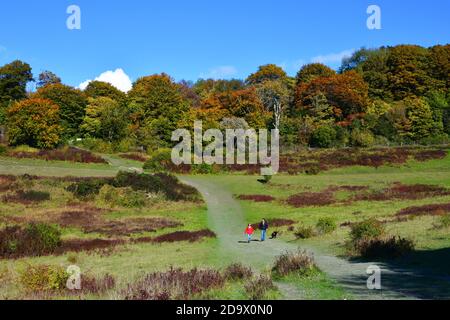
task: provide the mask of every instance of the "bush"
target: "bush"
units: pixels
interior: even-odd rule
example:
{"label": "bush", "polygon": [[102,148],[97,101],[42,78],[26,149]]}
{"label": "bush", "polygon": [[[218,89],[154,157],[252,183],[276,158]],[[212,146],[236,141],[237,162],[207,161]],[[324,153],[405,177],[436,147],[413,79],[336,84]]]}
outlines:
{"label": "bush", "polygon": [[93,198],[94,196],[99,194],[100,190],[103,186],[109,182],[107,179],[101,179],[89,178],[91,179],[82,180],[74,183],[68,186],[66,190],[72,193],[76,197],[80,199],[86,199]]}
{"label": "bush", "polygon": [[121,206],[129,208],[135,208],[143,207],[147,204],[147,199],[145,193],[140,191],[135,191],[129,187],[121,188],[116,188],[109,185],[105,185],[100,189],[98,197],[100,201],[112,207],[117,206]]}
{"label": "bush", "polygon": [[351,226],[351,231],[350,233],[351,239],[354,243],[363,240],[369,240],[379,238],[385,234],[385,229],[383,224],[375,219],[372,218],[361,222],[356,223]]}
{"label": "bush", "polygon": [[415,250],[415,245],[413,241],[408,239],[398,237],[394,237],[389,239],[382,239],[362,240],[358,242],[357,251],[362,257],[367,258],[397,258],[401,256],[405,255]]}
{"label": "bush", "polygon": [[65,288],[70,275],[61,267],[57,266],[39,265],[35,266],[29,265],[24,270],[20,271],[20,282],[26,290],[34,292],[37,291],[50,291],[61,290]]}
{"label": "bush", "polygon": [[224,277],[229,280],[241,280],[246,279],[252,277],[253,273],[251,269],[251,268],[245,266],[239,263],[235,263],[235,264],[230,265],[226,268],[224,273]]}
{"label": "bush", "polygon": [[286,252],[288,253],[283,254],[276,258],[272,271],[275,276],[282,277],[294,272],[305,277],[313,272],[318,270],[314,260],[313,256],[305,251],[298,251],[296,252],[292,253]]}
{"label": "bush", "polygon": [[261,300],[266,297],[267,292],[271,290],[275,290],[276,288],[271,278],[263,275],[261,275],[257,278],[253,279],[246,283],[244,287],[247,295],[250,300]]}
{"label": "bush", "polygon": [[150,154],[150,158],[145,162],[144,167],[143,165],[144,170],[147,170],[151,172],[165,172],[170,171],[170,170],[174,165],[171,158],[171,153],[172,153],[171,149],[159,149]]}
{"label": "bush", "polygon": [[450,214],[446,214],[439,217],[439,228],[449,228],[450,226]]}
{"label": "bush", "polygon": [[326,234],[331,233],[336,230],[337,226],[335,221],[331,218],[321,218],[316,225],[316,227],[317,231],[321,234]]}
{"label": "bush", "polygon": [[203,292],[210,289],[223,287],[225,281],[221,274],[215,270],[203,270],[193,269],[186,272],[180,269],[171,268],[168,272],[157,272],[149,274],[142,279],[128,286],[124,293],[125,300],[185,300],[190,299]]}
{"label": "bush", "polygon": [[50,225],[42,223],[35,224],[31,223],[26,227],[25,232],[26,238],[28,238],[30,242],[26,245],[31,246],[30,250],[39,254],[43,254],[50,253],[54,252],[61,244],[61,232],[56,225]]}
{"label": "bush", "polygon": [[312,227],[308,226],[300,225],[301,226],[297,227],[294,233],[297,239],[306,239],[311,238],[315,236],[315,231]]}
{"label": "bush", "polygon": [[200,164],[196,164],[192,165],[192,171],[190,171],[194,174],[212,174],[214,173],[214,169],[213,165],[205,164],[207,163],[204,163]]}
{"label": "bush", "polygon": [[315,130],[312,135],[310,141],[310,145],[313,147],[323,148],[327,148],[331,147],[336,139],[337,134],[335,129],[332,127],[328,126],[324,126]]}
{"label": "bush", "polygon": [[25,229],[16,226],[8,227],[0,231],[0,257],[4,257],[37,256],[53,253],[61,244],[61,234],[58,228],[55,226],[44,224],[29,224]]}
{"label": "bush", "polygon": [[366,130],[354,129],[351,134],[351,145],[355,147],[369,147],[374,145],[375,141],[375,139],[373,135],[370,131]]}

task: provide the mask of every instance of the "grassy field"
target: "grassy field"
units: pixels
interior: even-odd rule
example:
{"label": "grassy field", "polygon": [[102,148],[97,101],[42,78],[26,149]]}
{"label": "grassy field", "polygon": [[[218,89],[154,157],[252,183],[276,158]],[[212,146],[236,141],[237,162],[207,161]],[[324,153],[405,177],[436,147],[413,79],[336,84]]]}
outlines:
{"label": "grassy field", "polygon": [[[395,184],[412,185],[423,184],[450,188],[450,156],[444,159],[424,162],[409,161],[406,165],[374,168],[357,166],[335,169],[315,175],[279,175],[274,177],[269,184],[261,184],[256,176],[229,174],[197,176],[197,180],[211,182],[236,196],[243,195],[269,195],[275,199],[270,202],[238,201],[242,209],[244,223],[256,223],[263,217],[270,219],[290,219],[295,221],[293,230],[285,227],[275,228],[281,232],[281,240],[291,245],[312,247],[325,254],[344,257],[347,253],[345,244],[349,238],[349,224],[373,217],[385,223],[388,234],[412,239],[416,245],[416,251],[408,256],[388,262],[393,266],[407,267],[413,270],[430,270],[448,277],[450,273],[450,229],[437,227],[440,216],[424,215],[401,221],[395,220],[396,214],[402,209],[413,206],[450,203],[450,195],[429,195],[415,199],[390,199],[381,201],[349,200],[361,193],[355,189],[344,190],[335,187],[358,186],[369,192],[379,193]],[[149,218],[163,218],[178,222],[179,226],[158,229],[153,232],[140,231],[129,235],[106,234],[99,232],[86,232],[80,227],[69,226],[62,228],[62,240],[85,239],[126,239],[126,243],[109,250],[96,250],[77,252],[67,252],[57,255],[11,259],[0,259],[0,298],[33,298],[32,294],[25,292],[17,280],[21,270],[30,265],[58,265],[66,267],[75,263],[84,271],[97,276],[112,274],[116,279],[118,288],[123,288],[148,273],[167,270],[172,266],[188,270],[194,268],[211,268],[223,270],[228,262],[217,255],[221,238],[206,238],[196,242],[152,243],[135,243],[129,240],[145,237],[154,237],[178,231],[194,231],[211,228],[206,204],[180,201],[156,201],[143,207],[133,208],[117,205],[112,207],[97,197],[81,202],[65,189],[70,182],[64,181],[55,181],[49,178],[31,182],[20,177],[14,189],[30,189],[51,194],[50,200],[32,204],[26,204],[4,201],[0,202],[0,226],[10,225],[15,221],[21,223],[33,221],[56,221],[61,212],[90,207],[102,210],[101,218],[108,222],[125,222],[130,219]],[[87,164],[29,159],[0,158],[0,174],[17,175],[28,174],[50,177],[64,176],[81,177],[112,177],[120,170],[142,166],[136,161],[120,159],[116,156],[107,156],[108,164]],[[300,277],[294,274],[278,280],[277,285],[281,292],[274,290],[266,293],[266,298],[275,298],[336,299],[352,298],[351,294],[324,273],[319,273],[309,277]],[[206,290],[204,294],[194,296],[201,299],[248,299],[249,295],[244,288],[245,280],[227,282],[219,289]],[[286,202],[289,197],[301,193],[319,193],[333,188],[334,203],[316,206],[294,207]],[[292,231],[301,225],[314,227],[320,218],[332,218],[339,228],[331,234],[319,235],[303,240],[297,240]],[[120,298],[116,289],[97,295],[84,294],[83,298]],[[13,190],[2,190],[2,196]],[[267,274],[269,269],[258,270]]]}

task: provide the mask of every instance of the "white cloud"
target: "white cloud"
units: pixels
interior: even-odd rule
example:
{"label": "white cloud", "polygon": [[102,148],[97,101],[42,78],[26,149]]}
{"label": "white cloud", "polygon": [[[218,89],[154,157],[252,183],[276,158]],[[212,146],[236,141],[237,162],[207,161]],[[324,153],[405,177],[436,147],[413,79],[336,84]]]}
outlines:
{"label": "white cloud", "polygon": [[[114,71],[106,71],[99,76],[93,81],[100,81],[104,82],[109,83],[118,89],[124,92],[130,91],[132,87],[132,82],[128,75],[120,67]],[[83,82],[77,87],[84,90],[92,80],[87,80]]]}
{"label": "white cloud", "polygon": [[343,58],[351,56],[355,51],[355,49],[348,49],[350,50],[345,50],[339,53],[333,53],[325,55],[321,55],[311,58],[311,62],[317,63],[330,64],[334,64],[341,63],[341,62]]}
{"label": "white cloud", "polygon": [[202,78],[210,78],[215,79],[224,78],[228,78],[233,76],[237,74],[237,69],[233,66],[220,66],[209,70],[208,73],[199,75]]}

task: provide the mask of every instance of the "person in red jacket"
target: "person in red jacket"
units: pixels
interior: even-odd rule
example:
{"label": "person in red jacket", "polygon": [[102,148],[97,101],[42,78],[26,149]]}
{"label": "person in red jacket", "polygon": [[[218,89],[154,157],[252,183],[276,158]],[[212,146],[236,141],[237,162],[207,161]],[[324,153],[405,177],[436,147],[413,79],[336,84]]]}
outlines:
{"label": "person in red jacket", "polygon": [[246,234],[247,235],[248,243],[250,243],[252,238],[253,232],[254,234],[254,229],[252,225],[250,223],[247,228],[245,230],[244,234]]}

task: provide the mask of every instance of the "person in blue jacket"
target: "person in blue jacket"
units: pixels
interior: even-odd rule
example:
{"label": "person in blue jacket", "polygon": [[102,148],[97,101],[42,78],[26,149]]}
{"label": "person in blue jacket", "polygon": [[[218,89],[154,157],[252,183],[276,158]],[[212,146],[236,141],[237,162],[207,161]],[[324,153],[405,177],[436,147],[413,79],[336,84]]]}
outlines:
{"label": "person in blue jacket", "polygon": [[261,240],[262,242],[265,241],[266,237],[267,230],[269,229],[269,226],[266,220],[267,219],[262,219],[261,223],[259,224],[259,228],[261,231]]}

